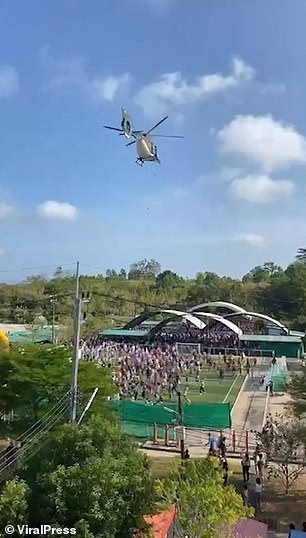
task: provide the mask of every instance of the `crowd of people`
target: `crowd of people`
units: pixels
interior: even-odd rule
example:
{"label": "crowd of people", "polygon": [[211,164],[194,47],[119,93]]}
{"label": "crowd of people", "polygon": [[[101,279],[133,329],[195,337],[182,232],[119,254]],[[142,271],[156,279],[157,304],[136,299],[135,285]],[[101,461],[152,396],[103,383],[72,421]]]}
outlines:
{"label": "crowd of people", "polygon": [[194,379],[198,384],[200,394],[204,394],[206,390],[204,369],[212,369],[221,381],[226,374],[232,376],[238,373],[242,373],[242,367],[250,368],[250,363],[243,353],[239,356],[224,355],[220,354],[219,359],[206,353],[199,354],[194,350],[193,354],[180,353],[176,345],[167,344],[150,346],[146,345],[129,343],[120,344],[92,338],[82,341],[81,353],[83,359],[98,362],[108,367],[116,367],[113,376],[118,389],[118,398],[142,399],[148,402],[162,402],[166,394],[168,399],[175,399],[180,386],[184,383],[184,399],[188,401],[189,382]]}
{"label": "crowd of people", "polygon": [[182,325],[181,327],[168,329],[166,327],[162,329],[154,335],[154,340],[160,343],[194,343],[201,344],[205,347],[210,348],[239,348],[239,340],[237,335],[232,332],[221,330],[204,331],[192,326]]}

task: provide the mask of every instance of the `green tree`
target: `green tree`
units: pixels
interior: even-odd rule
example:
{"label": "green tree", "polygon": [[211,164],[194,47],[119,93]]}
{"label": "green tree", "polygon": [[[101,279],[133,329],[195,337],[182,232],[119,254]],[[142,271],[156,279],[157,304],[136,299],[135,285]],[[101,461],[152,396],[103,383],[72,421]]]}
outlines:
{"label": "green tree", "polygon": [[261,266],[257,266],[252,269],[243,277],[243,281],[251,280],[254,282],[266,282],[272,277],[277,276],[283,272],[283,268],[279,266],[272,262],[266,262]]}
{"label": "green tree", "polygon": [[158,491],[164,500],[177,506],[179,522],[184,533],[190,538],[216,538],[222,535],[225,527],[253,514],[253,509],[244,507],[242,498],[236,491],[233,486],[224,487],[222,474],[215,462],[209,459],[196,461],[188,461],[183,469],[173,472],[168,478],[158,483]]}
{"label": "green tree", "polygon": [[16,478],[5,483],[0,492],[0,537],[5,536],[4,531],[6,524],[10,524],[14,526],[21,524],[26,524],[28,521],[28,507],[27,498],[29,491],[25,482]]}
{"label": "green tree", "polygon": [[[13,408],[16,412],[19,408],[27,409],[27,416],[29,421],[37,420],[41,413],[41,402],[46,401],[49,407],[58,402],[69,389],[71,372],[71,353],[67,348],[57,347],[29,346],[22,350],[14,349],[7,354],[0,351],[0,375],[1,381],[0,402],[1,408],[8,412]],[[87,400],[95,387],[100,388],[94,404],[95,409],[104,404],[107,396],[113,394],[113,389],[110,371],[106,368],[102,368],[91,362],[81,361],[79,365],[79,381],[80,393],[83,403]]]}
{"label": "green tree", "polygon": [[295,416],[299,419],[304,419],[306,416],[306,372],[304,367],[302,372],[291,376],[290,381],[288,385],[288,391],[292,398],[292,408]]}
{"label": "green tree", "polygon": [[94,417],[85,425],[77,426],[67,425],[41,439],[39,443],[38,452],[28,459],[26,466],[21,472],[21,476],[29,485],[29,524],[38,525],[46,521],[69,527],[79,526],[87,536],[93,535],[102,538],[124,538],[130,536],[131,529],[137,528],[143,515],[151,512],[155,499],[155,492],[149,466],[148,460],[117,426],[101,418]]}
{"label": "green tree", "polygon": [[181,286],[184,281],[181,276],[180,278],[176,273],[169,270],[167,270],[158,274],[156,278],[156,288],[172,289],[176,287]]}
{"label": "green tree", "polygon": [[111,269],[107,269],[106,272],[106,277],[109,278],[114,278],[118,276],[118,275],[116,271],[117,270]]}
{"label": "green tree", "polygon": [[279,414],[273,420],[269,417],[262,432],[257,433],[257,438],[262,448],[263,452],[267,454],[266,472],[268,479],[272,477],[280,479],[284,487],[285,494],[288,494],[293,485],[302,473],[306,467],[305,448],[302,442],[302,429],[299,421],[290,420]]}
{"label": "green tree", "polygon": [[301,262],[305,263],[306,259],[306,248],[299,248],[296,256],[296,260],[297,260]]}
{"label": "green tree", "polygon": [[160,273],[161,269],[161,265],[154,259],[149,260],[145,259],[138,262],[133,263],[130,267],[129,273],[128,274],[128,278],[131,280],[146,278],[155,278]]}
{"label": "green tree", "polygon": [[[267,262],[252,269],[240,280],[218,275],[211,272],[200,272],[193,278],[185,279],[169,270],[161,272],[160,264],[154,260],[145,259],[132,265],[127,279],[125,270],[116,271],[110,268],[106,277],[100,274],[95,276],[82,275],[80,285],[81,291],[91,292],[91,300],[87,308],[89,321],[83,325],[83,334],[94,334],[108,326],[121,326],[150,305],[183,309],[204,302],[221,300],[235,303],[247,309],[269,314],[297,329],[306,329],[306,264],[296,262],[291,264],[284,270],[273,262]],[[32,323],[34,315],[38,311],[52,324],[52,306],[50,296],[56,296],[55,312],[57,323],[67,328],[59,333],[64,338],[71,337],[72,329],[73,299],[75,280],[71,274],[60,268],[50,280],[42,275],[28,277],[25,281],[13,285],[0,284],[0,318],[3,322]]]}

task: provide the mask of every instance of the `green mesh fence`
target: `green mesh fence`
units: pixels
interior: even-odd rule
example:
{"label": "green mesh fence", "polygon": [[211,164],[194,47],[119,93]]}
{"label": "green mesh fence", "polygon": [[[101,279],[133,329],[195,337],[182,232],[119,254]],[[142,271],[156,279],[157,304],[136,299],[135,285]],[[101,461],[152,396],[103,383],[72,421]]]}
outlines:
{"label": "green mesh fence", "polygon": [[286,358],[278,358],[276,364],[271,366],[269,377],[273,383],[273,391],[276,393],[287,392],[287,385],[289,377]]}
{"label": "green mesh fence", "polygon": [[273,390],[275,393],[286,392],[287,392],[288,375],[273,375],[272,374],[271,379],[273,383]]}
{"label": "green mesh fence", "polygon": [[[152,439],[153,435],[153,424],[146,424],[131,422],[125,422],[121,421],[121,430],[125,433],[139,440],[145,440]],[[163,426],[157,426],[157,439],[164,439],[165,435],[165,431]],[[168,437],[170,441],[175,441],[175,436],[174,427],[169,427],[168,433]]]}
{"label": "green mesh fence", "polygon": [[[114,409],[118,412],[123,430],[136,437],[146,438],[152,436],[152,427],[155,422],[159,426],[158,437],[163,437],[163,426],[167,424],[170,425],[177,425],[178,420],[177,409],[177,405],[173,404],[156,404],[152,405],[140,402],[136,402],[124,400],[113,402]],[[196,404],[182,405],[183,409],[183,417],[185,427],[192,428],[225,429],[231,427],[231,406],[229,403],[221,404],[208,404]],[[173,428],[170,428],[170,439],[173,438]]]}

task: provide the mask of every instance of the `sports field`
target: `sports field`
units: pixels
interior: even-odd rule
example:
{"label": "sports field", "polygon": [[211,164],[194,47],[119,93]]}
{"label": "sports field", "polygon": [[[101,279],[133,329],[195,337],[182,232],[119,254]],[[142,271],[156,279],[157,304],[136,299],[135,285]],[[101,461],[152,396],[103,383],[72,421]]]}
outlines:
{"label": "sports field", "polygon": [[[245,374],[239,375],[224,374],[226,375],[221,381],[218,376],[218,372],[213,369],[207,368],[202,371],[201,379],[203,378],[205,382],[205,393],[200,393],[201,381],[196,381],[194,376],[190,376],[187,383],[183,375],[181,379],[180,390],[183,397],[186,387],[188,388],[187,398],[193,403],[231,403],[233,406],[245,378]],[[163,396],[165,402],[171,402],[167,391],[164,391]]]}
{"label": "sports field", "polygon": [[[185,417],[187,416],[189,404],[218,404],[227,403],[233,406],[246,376],[229,373],[225,374],[223,379],[219,378],[217,369],[208,368],[201,371],[201,377],[205,382],[205,393],[200,393],[201,380],[197,382],[194,376],[189,376],[187,383],[185,376],[181,376],[181,382],[179,387],[182,397]],[[156,409],[157,416],[153,420],[145,413],[146,420],[137,420],[134,414],[131,418],[122,418],[121,425],[123,431],[136,438],[148,439],[152,438],[153,428],[153,422],[156,422],[158,426],[158,438],[163,440],[164,434],[164,427],[159,424],[158,419],[158,408],[166,409],[162,404],[178,404],[177,394],[174,393],[170,400],[167,388],[162,392],[163,399],[163,403],[160,402],[157,407],[149,407],[147,411]],[[209,412],[210,420],[214,425],[213,427],[219,428],[220,414],[214,409],[210,408]],[[174,440],[174,428],[176,421],[173,415],[169,415],[169,439]],[[184,395],[186,387],[188,387],[188,392],[185,398]],[[207,409],[203,408],[203,414],[207,413]],[[224,416],[220,419],[224,421]],[[216,414],[214,419],[214,412]]]}

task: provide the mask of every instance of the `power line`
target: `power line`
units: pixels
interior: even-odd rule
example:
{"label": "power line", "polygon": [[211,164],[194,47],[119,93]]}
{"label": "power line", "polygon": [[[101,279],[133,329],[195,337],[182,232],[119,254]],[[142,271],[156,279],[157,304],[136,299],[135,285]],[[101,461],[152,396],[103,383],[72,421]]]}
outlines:
{"label": "power line", "polygon": [[[64,417],[69,405],[69,401],[68,397],[71,391],[68,391],[44,416],[21,435],[17,440],[20,442],[25,443],[27,447],[30,447],[33,442],[35,443],[40,437],[42,433],[46,433],[48,431],[58,422]],[[13,453],[7,457],[7,453],[0,458],[0,472],[1,472],[11,467],[12,463],[17,462],[20,456],[16,453]]]}
{"label": "power line", "polygon": [[59,265],[54,264],[38,266],[26,267],[8,269],[4,270],[0,270],[0,274],[16,272],[29,271],[36,270],[53,268],[53,269],[57,267],[65,267],[72,266],[76,264],[76,262],[66,262],[68,263],[58,264]]}

